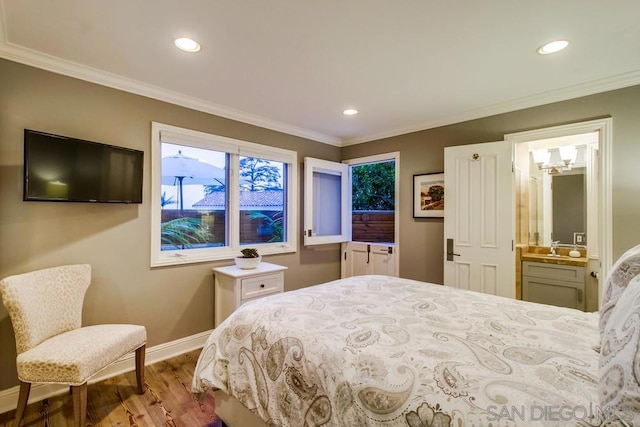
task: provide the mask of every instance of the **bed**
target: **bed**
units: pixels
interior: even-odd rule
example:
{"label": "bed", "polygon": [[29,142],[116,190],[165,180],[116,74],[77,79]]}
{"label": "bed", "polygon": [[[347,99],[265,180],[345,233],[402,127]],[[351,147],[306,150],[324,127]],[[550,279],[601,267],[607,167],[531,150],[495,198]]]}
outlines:
{"label": "bed", "polygon": [[[640,411],[640,389],[625,377],[633,374],[638,339],[640,304],[640,245],[629,252],[613,267],[602,308],[602,317],[594,313],[515,300],[405,279],[382,276],[357,276],[280,294],[245,304],[213,331],[199,357],[191,389],[197,393],[215,390],[217,412],[228,426],[272,425],[277,426],[428,426],[601,425],[605,419],[634,424]],[[639,298],[623,296],[631,290],[630,282]]]}

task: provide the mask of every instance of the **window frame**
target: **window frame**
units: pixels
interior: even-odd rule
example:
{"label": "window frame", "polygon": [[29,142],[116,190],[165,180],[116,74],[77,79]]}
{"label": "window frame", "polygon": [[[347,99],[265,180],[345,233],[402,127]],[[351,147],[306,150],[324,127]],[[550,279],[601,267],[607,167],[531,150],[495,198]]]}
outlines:
{"label": "window frame", "polygon": [[[304,158],[305,172],[305,197],[304,242],[305,246],[319,245],[344,242],[349,240],[351,235],[351,223],[350,219],[351,211],[351,195],[349,173],[348,165],[340,163],[309,157]],[[336,206],[323,205],[321,209],[318,204],[326,200],[327,197],[322,188],[315,189],[314,173],[330,175],[339,177],[340,181],[340,187],[339,191],[340,205]],[[316,212],[322,209],[335,209],[340,210],[337,215],[340,219],[340,233],[332,235],[317,235],[315,231],[316,229]],[[336,196],[332,192],[329,196]]]}
{"label": "window frame", "polygon": [[[357,166],[375,163],[380,163],[393,161],[395,166],[395,185],[394,192],[395,196],[394,205],[394,241],[393,243],[397,249],[400,236],[400,218],[401,204],[399,203],[400,195],[400,152],[398,151],[386,153],[344,160],[343,163],[349,166],[349,183],[351,186],[352,180],[351,174],[352,170],[352,167]],[[350,237],[349,241],[353,241]]]}
{"label": "window frame", "polygon": [[[151,232],[150,267],[155,267],[232,259],[240,254],[240,250],[247,247],[257,247],[261,255],[289,253],[297,251],[298,232],[297,221],[297,191],[298,173],[297,152],[183,128],[152,121],[151,138]],[[161,250],[161,142],[173,143],[198,148],[225,152],[229,154],[227,197],[227,236],[228,246],[191,249]],[[285,190],[285,241],[280,242],[240,245],[239,156],[255,157],[285,163],[288,169],[283,177]]]}
{"label": "window frame", "polygon": [[[400,152],[394,152],[386,153],[336,162],[308,157],[304,158],[305,169],[304,174],[304,226],[303,233],[305,246],[310,246],[334,243],[346,243],[352,241],[352,216],[352,199],[351,188],[352,184],[351,167],[359,165],[390,161],[395,161],[395,207],[394,211],[395,217],[394,233],[395,245],[398,246],[399,238],[400,206],[398,202],[400,193]],[[314,172],[324,173],[341,177],[341,210],[340,214],[341,222],[341,233],[335,235],[317,236],[313,233],[315,221],[315,212],[320,208],[317,204],[317,200],[322,200],[323,196],[318,197],[314,189],[314,181],[313,176]],[[321,209],[327,209],[326,205]]]}

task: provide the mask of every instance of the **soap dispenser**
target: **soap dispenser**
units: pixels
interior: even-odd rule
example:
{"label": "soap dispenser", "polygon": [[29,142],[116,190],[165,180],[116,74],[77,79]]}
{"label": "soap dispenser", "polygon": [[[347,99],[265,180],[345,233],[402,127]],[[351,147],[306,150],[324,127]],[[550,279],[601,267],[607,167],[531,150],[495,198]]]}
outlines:
{"label": "soap dispenser", "polygon": [[573,249],[569,252],[569,256],[572,257],[577,258],[581,257],[581,254],[579,250],[578,250],[576,245],[574,245]]}

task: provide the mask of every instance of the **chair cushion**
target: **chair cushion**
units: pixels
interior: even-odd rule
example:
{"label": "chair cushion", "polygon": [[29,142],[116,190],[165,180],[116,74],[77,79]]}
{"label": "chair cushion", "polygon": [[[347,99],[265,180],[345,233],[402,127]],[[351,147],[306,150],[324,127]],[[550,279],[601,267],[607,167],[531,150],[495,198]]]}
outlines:
{"label": "chair cushion", "polygon": [[89,378],[121,357],[146,343],[146,330],[144,326],[121,324],[106,324],[85,327],[66,332],[48,339],[31,349],[18,355],[17,360],[17,372],[20,380],[31,383],[60,383],[72,385],[79,385],[85,383]]}

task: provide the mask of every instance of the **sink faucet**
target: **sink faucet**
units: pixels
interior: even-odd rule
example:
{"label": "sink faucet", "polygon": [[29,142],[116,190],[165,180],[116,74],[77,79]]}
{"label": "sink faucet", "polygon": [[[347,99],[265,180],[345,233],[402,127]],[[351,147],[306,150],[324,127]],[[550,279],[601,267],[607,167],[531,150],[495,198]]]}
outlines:
{"label": "sink faucet", "polygon": [[559,241],[552,241],[550,251],[551,251],[550,254],[552,256],[557,256],[556,252],[558,245],[561,242]]}

